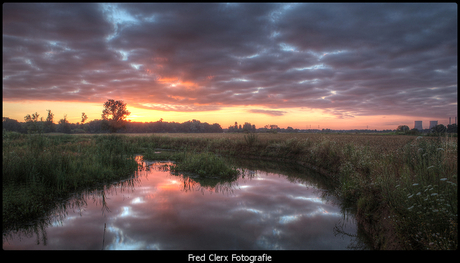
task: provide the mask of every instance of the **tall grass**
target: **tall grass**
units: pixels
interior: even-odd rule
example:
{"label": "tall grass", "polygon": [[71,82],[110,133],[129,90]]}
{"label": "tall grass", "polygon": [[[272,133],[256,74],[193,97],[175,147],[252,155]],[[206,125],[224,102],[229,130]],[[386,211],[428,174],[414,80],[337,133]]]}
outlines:
{"label": "tall grass", "polygon": [[[3,133],[3,197],[19,195],[14,189],[21,187],[24,197],[10,198],[3,202],[5,223],[5,211],[13,211],[17,207],[26,210],[34,206],[21,204],[26,195],[39,196],[38,200],[48,200],[55,196],[48,198],[49,188],[64,192],[118,175],[127,173],[135,169],[134,154],[143,154],[146,159],[169,158],[179,161],[173,170],[193,171],[202,176],[216,176],[227,171],[231,178],[234,169],[221,162],[216,154],[245,158],[251,157],[293,163],[299,163],[322,172],[335,187],[337,197],[356,207],[358,221],[368,225],[376,247],[384,249],[454,249],[458,248],[457,175],[457,138],[445,138],[402,136],[362,135],[280,134],[169,134],[142,136],[60,136],[56,138]],[[39,211],[40,201],[33,201]],[[25,189],[24,185],[36,185]]]}
{"label": "tall grass", "polygon": [[[340,164],[339,171],[335,176],[338,194],[344,201],[353,202],[357,205],[358,216],[362,221],[370,223],[377,222],[382,225],[390,226],[393,234],[400,243],[397,247],[405,249],[423,249],[435,250],[456,249],[458,245],[457,226],[458,222],[457,205],[458,196],[457,191],[457,143],[447,138],[430,139],[419,137],[391,154],[380,154],[370,151],[368,147],[357,147],[350,145],[342,148],[342,153],[337,149],[329,149],[330,156],[339,156],[337,160]],[[376,237],[377,246],[386,247],[389,237]],[[389,231],[387,228],[380,231]]]}
{"label": "tall grass", "polygon": [[137,164],[134,158],[134,148],[119,136],[73,137],[63,136],[55,136],[31,135],[16,137],[9,135],[3,136],[3,158],[2,175],[3,219],[4,227],[13,223],[19,219],[26,220],[39,216],[45,212],[45,207],[60,197],[67,195],[72,192],[95,184],[120,178],[134,172],[137,168]]}
{"label": "tall grass", "polygon": [[195,154],[191,153],[184,153],[184,158],[180,162],[175,165],[171,166],[171,171],[176,172],[192,172],[197,174],[201,177],[208,178],[235,178],[239,174],[238,170],[234,167],[229,166],[223,159],[212,153],[206,152],[204,153]]}
{"label": "tall grass", "polygon": [[391,221],[399,233],[405,233],[400,237],[407,249],[427,249],[434,250],[457,249],[458,243],[457,226],[458,222],[457,163],[457,143],[448,138],[433,140],[429,140],[419,137],[411,144],[406,145],[403,151],[403,157],[398,172],[386,173],[386,180],[380,183],[387,202],[394,213],[391,217],[385,219]]}
{"label": "tall grass", "polygon": [[[337,196],[346,203],[356,206],[358,220],[362,223],[370,225],[376,248],[387,249],[454,249],[458,248],[457,226],[458,222],[457,207],[457,138],[445,138],[402,136],[356,135],[294,135],[272,134],[244,135],[222,134],[220,135],[173,135],[151,136],[147,139],[153,144],[173,150],[182,150],[186,149],[242,157],[269,158],[274,160],[300,163],[323,172],[328,179],[335,185]],[[197,163],[206,163],[204,158]]]}

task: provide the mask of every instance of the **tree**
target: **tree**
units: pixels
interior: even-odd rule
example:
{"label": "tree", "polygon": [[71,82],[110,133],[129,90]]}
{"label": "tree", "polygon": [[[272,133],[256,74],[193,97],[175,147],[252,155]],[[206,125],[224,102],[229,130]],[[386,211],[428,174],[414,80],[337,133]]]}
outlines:
{"label": "tree", "polygon": [[103,119],[106,123],[110,132],[113,133],[120,129],[125,127],[126,123],[126,117],[131,114],[126,108],[126,104],[122,101],[115,101],[112,99],[110,99],[103,104],[104,108],[102,115]]}
{"label": "tree", "polygon": [[402,125],[398,126],[398,127],[396,131],[399,132],[403,132],[405,133],[409,131],[411,129],[406,125]]}
{"label": "tree", "polygon": [[414,128],[412,129],[411,130],[406,132],[406,134],[411,135],[419,135],[420,133],[420,131],[418,129]]}
{"label": "tree", "polygon": [[222,133],[223,131],[220,125],[221,124],[215,123],[211,125],[211,129],[210,132],[217,133]]}
{"label": "tree", "polygon": [[455,123],[453,124],[451,124],[447,125],[447,132],[450,133],[457,133],[457,124]]}
{"label": "tree", "polygon": [[245,122],[243,126],[243,132],[247,132],[246,133],[251,131],[253,129],[251,129],[252,127],[250,123],[249,122]]}
{"label": "tree", "polygon": [[267,132],[273,133],[277,133],[279,128],[278,125],[274,125],[268,124],[264,126],[264,127]]}
{"label": "tree", "polygon": [[27,114],[24,118],[25,121],[28,122],[34,121],[37,122],[38,120],[39,115],[36,111],[36,113],[32,114],[32,116],[29,114]]}
{"label": "tree", "polygon": [[103,129],[103,124],[104,120],[93,120],[84,125],[87,126],[87,131],[91,133],[101,133]]}
{"label": "tree", "polygon": [[447,131],[446,125],[445,127],[443,124],[439,124],[434,127],[433,126],[431,131],[434,133],[435,136],[440,136],[444,135]]}
{"label": "tree", "polygon": [[48,111],[48,115],[45,122],[45,132],[54,132],[55,129],[53,121],[54,119],[54,114],[50,111],[52,110],[46,110]]}
{"label": "tree", "polygon": [[64,115],[64,118],[59,120],[57,129],[59,132],[66,133],[70,133],[71,131],[70,124],[67,119],[66,120],[67,115]]}
{"label": "tree", "polygon": [[39,115],[37,112],[33,114],[32,115],[28,114],[24,117],[24,119],[26,123],[26,127],[28,131],[28,133],[42,133],[43,129],[42,125],[38,122],[39,120]]}
{"label": "tree", "polygon": [[48,115],[46,121],[47,122],[53,123],[54,115],[55,114],[51,113],[51,110],[46,110],[48,111]]}
{"label": "tree", "polygon": [[87,115],[83,112],[82,111],[81,124],[82,124],[88,119]]}
{"label": "tree", "polygon": [[3,129],[9,131],[13,131],[23,133],[24,131],[23,127],[21,125],[17,120],[11,119],[7,117],[3,117],[2,126]]}

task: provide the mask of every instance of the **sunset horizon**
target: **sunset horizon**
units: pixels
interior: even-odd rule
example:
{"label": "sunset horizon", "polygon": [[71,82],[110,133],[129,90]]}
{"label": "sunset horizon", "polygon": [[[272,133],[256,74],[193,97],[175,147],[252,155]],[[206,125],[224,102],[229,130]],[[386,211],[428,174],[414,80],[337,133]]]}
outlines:
{"label": "sunset horizon", "polygon": [[[445,119],[425,118],[412,119],[412,116],[377,116],[362,117],[361,121],[351,123],[346,120],[341,119],[337,119],[332,115],[327,116],[321,113],[322,119],[316,119],[306,116],[304,120],[291,121],[281,118],[266,116],[231,118],[237,113],[243,113],[249,109],[242,107],[234,107],[230,109],[209,113],[209,112],[193,114],[183,114],[180,112],[169,112],[150,110],[145,110],[132,107],[128,104],[127,108],[131,113],[125,120],[135,122],[155,122],[161,120],[164,122],[172,122],[181,123],[194,120],[211,124],[218,123],[224,130],[236,123],[241,126],[246,122],[250,123],[258,128],[262,128],[267,125],[275,124],[280,128],[286,128],[290,127],[301,130],[315,129],[348,130],[394,130],[401,125],[406,125],[412,129],[414,126],[415,121],[422,121],[424,130],[429,128],[430,121],[435,121],[446,126],[449,124],[449,116]],[[24,117],[28,114],[38,113],[40,118],[46,119],[49,109],[54,115],[54,123],[57,124],[59,120],[65,117],[71,123],[77,123],[81,122],[81,114],[84,112],[88,117],[87,123],[94,120],[100,120],[103,108],[102,103],[98,104],[92,103],[73,103],[72,106],[66,105],[64,110],[53,110],[52,104],[58,105],[62,102],[34,102],[26,105],[19,103],[9,106],[9,109],[14,109],[15,107],[30,108],[30,111],[22,110],[26,114],[18,113],[5,114],[5,105],[3,116],[20,122],[24,122]],[[37,110],[41,104],[45,106],[47,110]],[[228,116],[229,121],[221,121],[222,116]],[[451,116],[451,124],[455,123],[455,116]],[[300,117],[304,117],[298,112],[293,112]],[[74,112],[73,116],[66,112]],[[72,111],[66,110],[67,109],[72,109]]]}
{"label": "sunset horizon", "polygon": [[423,128],[428,128],[431,120],[447,126],[457,115],[457,4],[280,4],[276,3],[148,4],[114,4],[100,3],[63,4],[7,3],[3,5],[3,116],[23,122],[25,116],[36,112],[45,120],[49,109],[54,113],[54,124],[65,116],[70,123],[80,122],[82,111],[88,116],[87,122],[101,118],[103,103],[109,99],[124,101],[131,113],[126,119],[133,122],[185,122],[193,119],[211,124],[218,123],[223,128],[248,122],[260,128],[273,123],[281,128],[349,130],[355,129],[392,130],[403,124],[414,128],[414,121],[423,121]]}

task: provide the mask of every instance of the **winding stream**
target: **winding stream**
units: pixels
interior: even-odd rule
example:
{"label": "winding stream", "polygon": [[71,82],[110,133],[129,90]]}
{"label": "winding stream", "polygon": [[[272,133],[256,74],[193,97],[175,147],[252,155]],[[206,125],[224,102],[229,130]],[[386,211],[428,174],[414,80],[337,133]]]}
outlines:
{"label": "winding stream", "polygon": [[176,175],[170,173],[169,168],[170,162],[144,161],[139,157],[140,169],[130,179],[106,186],[102,189],[81,193],[64,202],[50,217],[20,231],[3,236],[3,250],[54,250],[58,249],[75,250],[200,250],[204,249],[245,250],[343,250],[352,248],[356,241],[357,226],[352,217],[344,215],[336,201],[328,195],[319,181],[312,175],[294,171],[288,173],[271,168],[243,167],[243,173],[235,181],[203,180],[182,174]]}

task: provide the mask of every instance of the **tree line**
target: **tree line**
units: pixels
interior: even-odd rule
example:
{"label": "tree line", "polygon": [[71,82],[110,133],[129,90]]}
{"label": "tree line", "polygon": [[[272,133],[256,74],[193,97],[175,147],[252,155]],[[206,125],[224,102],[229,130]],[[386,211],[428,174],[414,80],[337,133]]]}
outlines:
{"label": "tree line", "polygon": [[[21,133],[50,133],[54,132],[63,133],[109,133],[111,132],[104,120],[97,119],[84,123],[69,123],[66,119],[57,124],[53,123],[46,123],[45,121],[29,122],[17,122],[19,121],[7,117],[3,117],[3,129],[7,131],[13,131]],[[123,128],[115,131],[115,133],[197,133],[221,133],[224,131],[218,123],[211,124],[197,120],[193,120],[181,123],[173,122],[165,122],[160,120],[155,122],[134,122],[128,121]]]}
{"label": "tree line", "polygon": [[36,112],[31,115],[27,114],[24,118],[24,122],[20,122],[16,120],[7,117],[3,117],[2,126],[5,131],[13,131],[21,133],[50,133],[54,132],[63,133],[116,133],[118,132],[129,133],[218,133],[224,132],[220,125],[216,123],[212,124],[204,123],[194,119],[183,123],[171,122],[165,122],[161,119],[155,122],[135,122],[127,121],[125,118],[131,114],[126,108],[126,104],[122,101],[117,101],[110,99],[103,104],[102,119],[97,119],[87,122],[88,116],[82,111],[81,122],[71,123],[67,120],[67,115],[54,124],[54,113],[47,109],[48,114],[45,120]]}
{"label": "tree line", "polygon": [[[4,131],[13,131],[21,133],[50,133],[54,132],[65,133],[115,133],[119,132],[128,133],[221,133],[224,131],[218,123],[210,124],[193,119],[194,120],[181,123],[171,122],[163,122],[162,118],[155,122],[133,122],[125,120],[131,113],[126,109],[127,104],[122,101],[117,101],[109,99],[103,104],[102,119],[97,119],[87,122],[88,116],[82,111],[81,122],[71,123],[67,120],[67,114],[55,124],[54,121],[54,115],[51,110],[47,110],[48,114],[45,120],[36,112],[31,115],[27,114],[24,118],[24,123],[7,117],[3,117],[2,126]],[[293,129],[291,126],[286,129],[281,129],[276,125],[267,125],[263,128],[256,129],[255,125],[247,122],[243,125],[236,123],[228,128],[228,132],[243,132],[247,133],[252,132],[298,132],[298,129]],[[437,136],[447,133],[457,133],[457,124],[450,124],[446,126],[440,124],[430,129],[423,132]],[[407,125],[400,125],[396,131],[404,134],[417,135],[421,133],[415,128],[411,130]]]}
{"label": "tree line", "polygon": [[406,125],[401,125],[397,127],[396,131],[400,133],[411,135],[418,135],[422,133],[426,133],[429,135],[438,136],[442,136],[446,134],[447,133],[457,133],[457,124],[455,123],[453,124],[449,124],[446,126],[442,124],[439,124],[429,129],[427,129],[420,131],[419,130],[415,128],[411,129]]}

